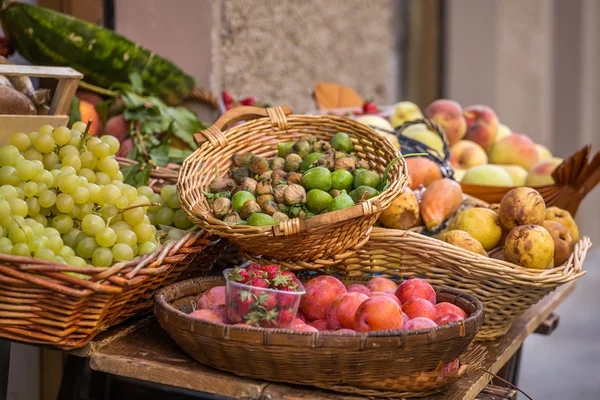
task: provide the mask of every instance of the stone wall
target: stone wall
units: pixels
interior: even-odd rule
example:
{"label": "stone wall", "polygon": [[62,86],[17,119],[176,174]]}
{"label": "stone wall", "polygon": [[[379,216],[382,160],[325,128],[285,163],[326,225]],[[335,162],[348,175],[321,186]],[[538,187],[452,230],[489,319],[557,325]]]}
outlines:
{"label": "stone wall", "polygon": [[315,84],[321,81],[333,81],[350,86],[365,98],[373,97],[381,104],[388,102],[393,89],[390,83],[392,59],[395,49],[394,31],[392,27],[392,2],[388,0],[329,0],[325,2],[318,0],[289,1],[283,0],[242,0],[221,2],[220,53],[218,58],[221,87],[239,95],[253,95],[276,104],[288,103],[295,111],[306,111],[315,107],[311,95]]}

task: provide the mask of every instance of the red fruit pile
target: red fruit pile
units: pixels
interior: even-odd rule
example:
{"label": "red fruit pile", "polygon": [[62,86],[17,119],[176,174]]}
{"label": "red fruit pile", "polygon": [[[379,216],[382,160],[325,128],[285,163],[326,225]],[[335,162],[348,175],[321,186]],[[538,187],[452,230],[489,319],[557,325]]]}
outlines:
{"label": "red fruit pile", "polygon": [[252,96],[242,98],[238,100],[227,91],[222,91],[222,99],[226,110],[229,110],[235,107],[240,106],[247,106],[266,107],[270,106],[270,104],[259,101],[256,97]]}
{"label": "red fruit pile", "polygon": [[298,291],[302,286],[291,271],[282,268],[278,265],[274,264],[263,266],[254,262],[244,269],[240,268],[236,268],[229,274],[228,279],[239,283],[262,288],[268,288],[283,291]]}

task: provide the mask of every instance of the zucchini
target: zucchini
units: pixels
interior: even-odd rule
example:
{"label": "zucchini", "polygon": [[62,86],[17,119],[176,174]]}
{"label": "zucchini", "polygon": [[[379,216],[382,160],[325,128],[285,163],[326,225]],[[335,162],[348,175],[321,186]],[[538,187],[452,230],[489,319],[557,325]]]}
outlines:
{"label": "zucchini", "polygon": [[0,22],[11,47],[32,63],[38,65],[69,66],[84,74],[86,81],[97,86],[108,88],[114,84],[127,84],[131,73],[136,72],[141,75],[145,89],[161,98],[168,105],[177,105],[187,98],[195,86],[195,79],[184,72],[172,62],[112,31],[52,10],[10,0],[0,0]]}

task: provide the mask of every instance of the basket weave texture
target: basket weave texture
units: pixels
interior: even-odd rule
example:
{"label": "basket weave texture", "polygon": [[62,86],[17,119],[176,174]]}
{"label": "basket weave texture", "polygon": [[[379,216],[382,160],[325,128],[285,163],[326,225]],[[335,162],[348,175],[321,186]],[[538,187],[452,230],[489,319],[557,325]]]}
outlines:
{"label": "basket weave texture", "polygon": [[[196,135],[200,147],[183,163],[178,182],[178,192],[182,206],[192,221],[213,234],[226,238],[246,253],[276,258],[281,261],[312,261],[331,258],[356,247],[358,243],[366,239],[372,226],[380,214],[403,189],[407,181],[407,166],[402,158],[389,169],[389,187],[379,195],[349,208],[304,219],[294,218],[274,226],[255,226],[227,224],[213,216],[209,202],[203,193],[216,175],[216,168],[223,177],[232,168],[232,156],[237,153],[251,153],[269,159],[277,156],[277,142],[298,140],[302,135],[311,134],[319,139],[328,140],[337,132],[348,132],[352,140],[355,154],[368,161],[377,172],[382,173],[391,162],[401,156],[389,141],[368,127],[345,117],[313,115],[288,115],[292,112],[286,106],[274,108],[237,107],[227,112],[212,126]],[[224,131],[225,125],[242,120],[248,121]]]}
{"label": "basket weave texture", "polygon": [[[458,358],[468,347],[484,319],[482,304],[474,297],[449,288],[437,287],[438,301],[446,301],[456,304],[469,314],[468,319],[439,327],[420,331],[385,331],[351,334],[339,334],[328,332],[313,333],[279,329],[246,328],[213,323],[189,317],[188,313],[194,310],[197,296],[214,286],[225,285],[222,277],[208,277],[182,281],[157,291],[154,310],[160,324],[183,350],[202,364],[243,376],[266,380],[308,385],[349,393],[388,397],[423,396],[439,390],[458,377],[459,373],[445,373],[440,371],[440,363],[447,363]],[[345,285],[358,281],[344,281]]]}

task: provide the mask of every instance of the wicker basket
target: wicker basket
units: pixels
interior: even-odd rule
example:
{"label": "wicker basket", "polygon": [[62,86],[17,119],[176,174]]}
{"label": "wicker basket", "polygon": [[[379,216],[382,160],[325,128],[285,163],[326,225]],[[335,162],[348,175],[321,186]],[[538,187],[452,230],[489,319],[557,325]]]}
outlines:
{"label": "wicker basket", "polygon": [[[315,386],[332,390],[369,396],[395,397],[422,396],[438,391],[458,377],[459,373],[444,373],[439,370],[440,363],[447,363],[458,358],[467,348],[481,325],[484,317],[481,303],[474,297],[449,288],[436,288],[438,300],[452,302],[466,311],[470,316],[465,320],[423,331],[386,331],[351,334],[339,334],[327,332],[314,333],[275,329],[247,328],[212,323],[189,317],[188,313],[193,311],[196,297],[212,287],[225,284],[221,276],[186,280],[157,291],[155,306],[155,313],[161,325],[184,351],[203,364],[240,375],[260,379]],[[348,285],[358,281],[345,281]],[[422,372],[438,369],[434,372]]]}
{"label": "wicker basket", "polygon": [[[259,227],[244,225],[230,225],[213,217],[209,203],[203,192],[215,176],[216,166],[223,175],[228,172],[232,164],[232,155],[239,152],[250,152],[269,159],[277,154],[277,142],[294,140],[304,134],[314,134],[317,138],[328,140],[338,131],[350,132],[356,154],[370,162],[380,174],[400,154],[389,141],[370,128],[347,118],[334,116],[302,115],[291,115],[288,107],[266,108],[238,107],[226,112],[213,126],[195,135],[200,147],[183,164],[178,183],[179,195],[182,207],[193,221],[210,232],[226,238],[244,252],[272,257],[282,261],[330,259],[353,248],[366,238],[370,229],[380,214],[403,189],[407,182],[405,161],[401,158],[389,171],[390,187],[373,198],[349,208],[304,219],[294,218],[275,226]],[[222,132],[225,126],[242,120],[249,121]]]}

